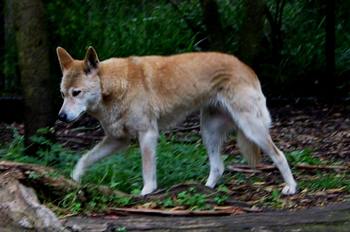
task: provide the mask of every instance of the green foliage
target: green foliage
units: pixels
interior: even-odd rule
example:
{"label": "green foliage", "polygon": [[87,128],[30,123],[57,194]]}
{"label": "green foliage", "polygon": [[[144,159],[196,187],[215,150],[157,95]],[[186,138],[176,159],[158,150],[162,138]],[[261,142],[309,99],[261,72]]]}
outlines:
{"label": "green foliage", "polygon": [[[199,0],[183,1],[119,1],[113,0],[99,1],[77,0],[68,1],[57,0],[53,1],[44,1],[47,23],[47,28],[52,66],[58,84],[60,77],[59,65],[54,50],[58,45],[67,49],[75,58],[82,59],[86,52],[87,47],[91,45],[97,50],[101,60],[111,57],[125,57],[133,55],[167,55],[186,52],[207,50],[206,28],[203,24],[202,11]],[[276,95],[281,94],[302,80],[308,84],[305,91],[310,91],[310,86],[314,86],[317,82],[321,73],[325,71],[325,42],[326,38],[325,21],[325,3],[321,1],[314,1],[303,0],[299,1],[285,1],[282,17],[280,32],[282,45],[278,51],[274,51],[272,27],[266,18],[264,30],[265,37],[261,44],[263,51],[259,60],[259,72],[266,93]],[[350,59],[349,32],[349,18],[348,11],[350,4],[344,0],[336,1],[335,28],[336,48],[335,52],[336,76],[345,78],[340,79],[335,84],[340,90],[345,91],[350,84],[346,77],[350,71],[348,63]],[[222,25],[224,29],[227,53],[235,54],[240,46],[239,42],[244,18],[244,9],[243,0],[226,1],[217,0]],[[6,77],[0,84],[0,92],[9,93],[13,91],[19,92],[19,79],[16,73],[18,66],[16,59],[16,49],[11,49],[1,61],[3,63],[1,71]],[[265,0],[272,15],[274,18],[280,1],[271,0]],[[299,93],[294,87],[288,94]]]}
{"label": "green foliage", "polygon": [[[173,137],[168,142],[167,140],[164,134],[162,134],[158,145],[157,156],[157,169],[158,183],[160,188],[171,186],[175,183],[179,183],[187,181],[193,181],[204,182],[209,172],[209,166],[207,161],[207,157],[204,146],[198,142],[195,144],[187,144]],[[130,193],[139,193],[142,186],[142,170],[140,148],[132,145],[128,151],[112,155],[113,156],[107,158],[92,166],[86,174],[83,180],[83,183],[89,183],[104,184],[122,191]]]}
{"label": "green foliage", "polygon": [[275,190],[271,193],[273,194],[269,197],[267,197],[262,200],[262,202],[272,202],[278,200],[280,196],[280,192],[279,190]]}
{"label": "green foliage", "polygon": [[62,171],[64,174],[69,175],[72,169],[76,163],[80,156],[74,154],[72,151],[66,149],[60,144],[56,143],[52,143],[52,141],[46,138],[48,133],[54,133],[54,128],[45,128],[39,129],[36,135],[31,137],[32,142],[40,145],[38,150],[36,156],[27,156],[24,152],[26,148],[24,145],[24,138],[20,135],[16,129],[12,128],[13,135],[14,139],[11,143],[7,145],[3,145],[3,147],[0,151],[0,158],[13,161],[28,163],[34,163],[39,165],[50,166],[57,169]]}
{"label": "green foliage", "polygon": [[121,207],[129,205],[131,202],[132,197],[126,197],[116,196],[112,196],[111,199],[114,205],[117,205]]}
{"label": "green foliage", "polygon": [[[168,141],[162,133],[158,147],[158,155],[157,166],[159,187],[165,187],[173,185],[175,183],[179,183],[187,181],[193,181],[204,182],[209,172],[209,167],[206,152],[204,146],[200,144],[200,141],[194,144],[188,144],[173,137]],[[128,151],[115,154],[93,165],[84,177],[83,183],[91,183],[107,185],[122,191],[135,194],[139,194],[142,186],[142,167],[140,150],[138,146],[131,146]],[[51,166],[63,172],[64,174],[69,175],[80,156],[67,149],[64,149],[61,144],[53,143],[44,136],[48,133],[52,131],[52,127],[38,130],[38,134],[31,138],[34,143],[39,143],[41,146],[36,156],[26,156],[24,153],[25,149],[23,140],[23,136],[19,135],[18,131],[13,128],[14,139],[11,143],[3,147],[0,151],[0,158],[20,162],[35,163],[39,165]]]}
{"label": "green foliage", "polygon": [[31,172],[28,177],[30,179],[36,179],[40,176],[39,175],[33,172]]}
{"label": "green foliage", "polygon": [[117,230],[115,231],[119,232],[123,232],[127,231],[126,227],[120,227],[115,229]]}
{"label": "green foliage", "polygon": [[281,194],[279,190],[278,191],[277,189],[273,191],[271,196],[268,196],[264,198],[260,199],[260,202],[259,200],[258,204],[265,205],[269,205],[269,207],[278,209],[279,208],[284,204],[287,203],[280,198]]}
{"label": "green foliage", "polygon": [[221,205],[226,202],[226,201],[228,198],[228,196],[226,195],[221,195],[223,196],[217,195],[219,196],[215,196],[214,201],[218,204],[216,205]]}
{"label": "green foliage", "polygon": [[[208,162],[204,147],[197,141],[181,140],[173,136],[169,139],[162,133],[158,149],[158,180],[160,188],[172,186],[176,183],[186,182],[190,180],[203,183],[209,172]],[[139,148],[133,145],[128,152],[120,153],[93,165],[88,171],[84,178],[84,183],[91,183],[108,185],[121,191],[139,195],[142,186],[141,161]],[[44,136],[53,130],[49,128],[39,130],[37,135],[33,137],[33,141],[45,145],[43,149],[39,151],[36,157],[25,156],[24,151],[23,139],[15,129],[13,129],[14,140],[6,146],[2,144],[0,152],[0,158],[22,162],[27,162],[51,166],[68,175],[71,173],[72,169],[80,155],[63,148],[59,145],[50,143]],[[169,197],[169,191],[165,193],[166,199],[145,203],[150,206],[154,203],[162,208],[171,208],[180,206],[192,210],[210,210],[214,207],[208,203],[208,199],[215,204],[220,205],[225,204],[228,198],[228,187],[222,184],[218,186],[217,191],[210,195],[199,193],[194,187]],[[80,193],[74,192],[66,195],[57,205],[74,213],[103,211],[107,207],[122,207],[136,204],[130,196],[125,197],[112,195],[108,197],[99,195],[91,188],[87,188],[91,197],[85,202],[81,202],[78,197]],[[314,175],[299,175],[297,170],[294,175],[299,177],[297,181],[299,189],[304,191],[321,191],[329,189],[339,189],[350,190],[349,172],[340,173],[320,171],[316,170]],[[293,152],[286,156],[291,164],[319,165],[321,163],[312,157],[311,150],[307,149]],[[269,190],[269,195],[259,200],[256,204],[276,208],[280,208],[289,203],[281,197],[279,189]],[[265,177],[261,175],[248,177],[242,173],[238,173],[233,176],[227,177],[239,184],[252,184],[265,181]],[[238,161],[228,156],[223,156],[225,162]],[[30,173],[28,178],[35,179],[40,177],[34,173]],[[47,173],[51,175],[58,175],[55,173]]]}
{"label": "green foliage", "polygon": [[287,155],[287,159],[289,160],[290,164],[300,164],[313,165],[317,165],[321,164],[321,160],[320,162],[319,160],[314,158],[310,155],[311,149],[305,149],[301,151],[294,151],[291,153]]}
{"label": "green foliage", "polygon": [[11,160],[16,160],[19,162],[26,162],[21,160],[23,158],[25,149],[23,136],[20,135],[16,129],[16,128],[10,126],[6,126],[11,129],[13,136],[13,140],[8,144],[1,144],[0,157],[4,159]]}
{"label": "green foliage", "polygon": [[304,179],[306,180],[301,179],[299,182],[299,185],[301,189],[319,190],[332,189],[337,189],[341,188],[345,189],[350,190],[350,179],[349,179],[347,174],[345,173],[341,175],[340,174],[332,173],[327,173],[319,171],[316,171],[316,175],[311,179]]}
{"label": "green foliage", "polygon": [[102,2],[75,0],[77,1],[54,1],[47,3],[46,7],[49,17],[50,24],[54,25],[57,29],[51,32],[53,36],[60,39],[55,42],[64,47],[78,58],[84,56],[87,47],[91,45],[95,47],[102,60],[111,57],[123,57],[133,55],[145,55],[158,54],[162,55],[185,52],[192,49],[191,44],[193,44],[193,36],[187,27],[180,14],[174,10],[170,4],[163,4],[145,3],[139,5],[126,1],[115,1],[111,0]]}
{"label": "green foliage", "polygon": [[[224,194],[218,190],[211,194],[205,194],[197,192],[196,187],[189,187],[188,190],[185,190],[179,193],[174,196],[169,197],[164,200],[158,200],[156,199],[152,202],[148,202],[143,206],[147,207],[155,203],[158,207],[165,208],[181,207],[188,210],[213,210],[213,204],[210,199],[213,199],[214,204],[220,205],[225,203],[228,198],[227,194]],[[168,192],[163,195],[167,196]]]}
{"label": "green foliage", "polygon": [[195,188],[189,188],[189,192],[185,191],[181,192],[182,193],[177,194],[177,202],[181,204],[181,205],[185,205],[187,207],[192,210],[200,210],[209,208],[211,207],[207,206],[206,201],[207,195],[203,194],[197,193]]}
{"label": "green foliage", "polygon": [[66,195],[62,201],[58,203],[59,206],[63,208],[68,209],[74,214],[78,214],[82,209],[82,204],[77,198],[78,195],[77,192],[73,192],[71,193]]}

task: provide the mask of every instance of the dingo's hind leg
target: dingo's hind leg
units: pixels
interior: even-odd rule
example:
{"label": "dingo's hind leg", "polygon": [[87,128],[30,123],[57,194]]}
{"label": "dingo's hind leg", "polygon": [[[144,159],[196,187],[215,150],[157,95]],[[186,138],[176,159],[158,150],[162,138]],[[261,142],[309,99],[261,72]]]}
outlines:
{"label": "dingo's hind leg", "polygon": [[239,128],[244,134],[246,138],[254,143],[259,147],[270,157],[277,166],[281,173],[286,183],[286,185],[282,192],[283,194],[288,195],[295,194],[297,190],[297,185],[294,179],[285,156],[275,145],[272,140],[269,133],[269,124],[270,120],[266,105],[261,102],[257,101],[251,102],[246,98],[247,101],[245,103],[244,108],[236,108],[232,110],[232,114],[236,124]]}
{"label": "dingo's hind leg", "polygon": [[210,165],[210,174],[206,184],[207,187],[213,188],[216,184],[222,175],[224,171],[224,166],[223,162],[221,158],[220,151],[222,144],[224,138],[229,130],[233,128],[234,123],[231,118],[229,114],[222,109],[214,106],[209,106],[203,108],[201,112],[201,130],[204,144],[206,148],[209,157]]}

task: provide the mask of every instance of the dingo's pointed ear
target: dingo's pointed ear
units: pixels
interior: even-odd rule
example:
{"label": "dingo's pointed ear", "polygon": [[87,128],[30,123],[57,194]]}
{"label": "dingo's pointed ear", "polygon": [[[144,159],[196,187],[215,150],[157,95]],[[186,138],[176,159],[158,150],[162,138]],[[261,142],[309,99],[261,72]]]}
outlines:
{"label": "dingo's pointed ear", "polygon": [[84,60],[84,71],[87,73],[95,72],[99,70],[100,64],[96,51],[90,46],[87,51],[86,56]]}
{"label": "dingo's pointed ear", "polygon": [[61,47],[57,47],[57,53],[58,57],[61,67],[62,71],[68,70],[71,66],[74,60],[68,53],[66,50]]}

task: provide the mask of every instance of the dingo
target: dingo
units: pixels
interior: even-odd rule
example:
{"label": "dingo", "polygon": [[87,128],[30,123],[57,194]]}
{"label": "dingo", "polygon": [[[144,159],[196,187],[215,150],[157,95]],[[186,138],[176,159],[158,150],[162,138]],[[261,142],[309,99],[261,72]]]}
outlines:
{"label": "dingo", "polygon": [[68,122],[76,121],[82,113],[86,112],[100,120],[106,135],[102,142],[81,158],[74,169],[72,177],[75,181],[79,181],[90,165],[116,152],[128,147],[128,139],[130,135],[136,135],[139,140],[142,156],[143,176],[143,184],[142,195],[148,194],[157,189],[156,170],[156,150],[159,130],[174,125],[194,110],[201,109],[201,131],[210,161],[210,173],[206,185],[212,189],[224,172],[224,166],[220,156],[220,149],[224,138],[228,132],[236,132],[239,147],[251,165],[256,165],[260,157],[260,149],[269,155],[279,169],[286,183],[282,194],[293,194],[297,192],[297,187],[284,154],[275,146],[269,134],[269,129],[271,121],[264,96],[261,90],[260,83],[255,73],[247,66],[231,55],[211,52],[180,54],[167,57],[155,56],[120,58],[113,58],[100,62],[94,49],[89,47],[84,61],[74,60],[63,48],[58,47],[57,52],[63,75],[61,86],[61,92],[64,99],[63,105],[59,113],[59,119]]}

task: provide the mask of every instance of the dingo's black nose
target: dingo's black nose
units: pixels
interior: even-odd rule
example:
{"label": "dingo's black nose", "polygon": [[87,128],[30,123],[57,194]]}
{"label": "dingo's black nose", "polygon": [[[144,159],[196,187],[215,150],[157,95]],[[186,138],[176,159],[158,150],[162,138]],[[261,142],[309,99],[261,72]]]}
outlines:
{"label": "dingo's black nose", "polygon": [[65,122],[67,121],[67,114],[65,113],[61,113],[58,115],[58,119]]}

